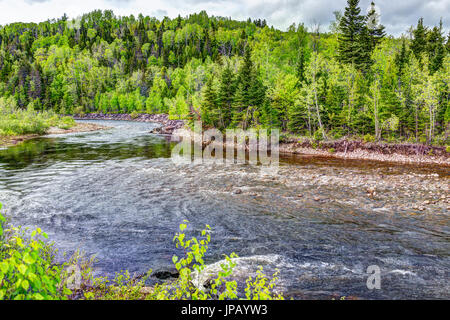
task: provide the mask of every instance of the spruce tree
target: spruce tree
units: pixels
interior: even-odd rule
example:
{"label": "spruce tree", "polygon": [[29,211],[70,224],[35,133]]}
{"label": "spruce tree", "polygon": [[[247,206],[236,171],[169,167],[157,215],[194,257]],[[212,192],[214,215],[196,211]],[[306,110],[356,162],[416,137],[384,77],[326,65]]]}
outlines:
{"label": "spruce tree", "polygon": [[233,101],[233,105],[231,117],[231,126],[234,127],[238,127],[241,123],[243,119],[244,115],[244,111],[246,111],[246,102],[248,101],[246,97],[246,91],[243,83],[238,81],[236,84],[236,90],[235,95]]}
{"label": "spruce tree", "polygon": [[360,70],[364,71],[368,71],[373,62],[371,59],[371,55],[374,48],[373,45],[370,33],[370,31],[367,25],[364,25],[362,29],[361,30],[359,37],[359,44],[361,48],[358,60],[356,61],[355,66]]}
{"label": "spruce tree", "polygon": [[299,56],[296,70],[297,82],[297,87],[301,87],[303,82],[304,80],[305,82],[305,56],[303,47],[302,46],[299,50]]}
{"label": "spruce tree", "polygon": [[247,46],[244,53],[244,60],[242,65],[239,71],[237,79],[237,89],[234,100],[233,107],[233,113],[232,117],[234,126],[238,126],[244,118],[248,110],[248,108],[252,103],[252,101],[250,93],[254,75],[254,68],[253,63],[251,59],[251,49]]}
{"label": "spruce tree", "polygon": [[361,44],[361,35],[364,25],[365,18],[360,13],[361,10],[358,6],[360,0],[347,0],[347,7],[345,8],[345,12],[340,21],[339,28],[340,33],[338,38],[339,44],[338,43],[339,60],[344,63],[353,64],[360,67],[363,53],[363,48]]}
{"label": "spruce tree", "polygon": [[234,74],[228,62],[222,73],[220,81],[220,85],[217,97],[218,102],[218,106],[220,109],[223,116],[223,127],[225,128],[229,126],[231,121],[232,112],[232,108],[233,98],[235,93]]}
{"label": "spruce tree", "polygon": [[251,83],[249,90],[250,105],[256,107],[254,108],[258,108],[264,104],[266,97],[266,88],[262,82],[260,78],[260,70],[256,69],[253,74]]}
{"label": "spruce tree", "polygon": [[427,31],[425,27],[423,25],[423,18],[419,18],[417,26],[413,31],[413,39],[411,43],[411,49],[415,56],[419,61],[421,61],[422,53],[424,53],[426,49],[427,43]]}
{"label": "spruce tree", "polygon": [[441,19],[439,27],[434,27],[429,33],[428,38],[427,49],[429,57],[429,68],[431,74],[439,70],[442,66],[445,55],[445,43],[444,45],[445,39],[442,33],[442,21]]}
{"label": "spruce tree", "polygon": [[447,53],[450,53],[450,31],[447,37],[446,47]]}
{"label": "spruce tree", "polygon": [[287,111],[288,113],[288,117],[287,128],[290,132],[295,133],[299,133],[304,129],[306,112],[305,111],[305,102],[306,98],[303,90],[301,93],[301,98],[295,103],[289,106]]}
{"label": "spruce tree", "polygon": [[372,52],[385,36],[384,26],[380,24],[380,16],[376,10],[374,2],[371,2],[371,6],[367,16],[367,24],[368,34],[370,41],[370,51]]}
{"label": "spruce tree", "polygon": [[208,127],[209,126],[215,126],[220,118],[220,112],[217,107],[217,95],[215,90],[213,86],[213,76],[211,76],[206,83],[206,87],[204,93],[201,111],[202,120],[204,126]]}
{"label": "spruce tree", "polygon": [[266,89],[259,77],[259,71],[255,68],[251,58],[251,50],[249,46],[247,46],[244,53],[244,60],[238,74],[236,82],[236,91],[233,103],[232,126],[241,126],[241,128],[246,129],[251,123],[251,119],[253,119],[253,113],[259,109],[265,103]]}
{"label": "spruce tree", "polygon": [[408,52],[407,51],[405,38],[404,40],[403,38],[401,50],[396,54],[395,61],[396,65],[398,69],[398,75],[401,77],[403,74],[404,68],[406,63],[408,62],[409,58]]}

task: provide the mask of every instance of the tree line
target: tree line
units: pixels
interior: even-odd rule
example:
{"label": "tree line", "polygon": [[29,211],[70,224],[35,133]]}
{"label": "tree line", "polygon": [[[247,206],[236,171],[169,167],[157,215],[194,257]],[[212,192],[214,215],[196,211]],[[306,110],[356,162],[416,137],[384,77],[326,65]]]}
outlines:
{"label": "tree line", "polygon": [[40,23],[14,23],[0,27],[0,96],[12,98],[19,107],[54,111],[61,114],[92,112],[113,113],[168,113],[172,119],[201,119],[205,125],[220,128],[278,128],[287,134],[306,135],[318,139],[339,138],[345,136],[364,136],[367,140],[409,141],[448,144],[450,112],[449,95],[450,54],[449,35],[444,35],[442,20],[434,27],[426,27],[422,18],[401,37],[387,36],[374,2],[364,16],[357,0],[348,0],[344,13],[336,12],[329,31],[325,32],[318,25],[307,28],[304,24],[293,24],[284,32],[268,25],[264,19],[237,21],[229,18],[210,16],[204,11],[184,17],[158,19],[142,15],[118,17],[111,11],[94,11],[72,20],[66,16]]}

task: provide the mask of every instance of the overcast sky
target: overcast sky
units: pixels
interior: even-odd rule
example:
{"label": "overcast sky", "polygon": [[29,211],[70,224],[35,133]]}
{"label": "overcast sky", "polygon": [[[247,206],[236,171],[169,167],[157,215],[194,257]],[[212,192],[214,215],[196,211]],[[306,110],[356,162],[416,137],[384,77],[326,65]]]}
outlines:
{"label": "overcast sky", "polygon": [[[317,22],[326,30],[333,17],[333,11],[338,10],[344,11],[346,0],[250,0],[220,0],[216,1],[208,0],[75,0],[71,1],[57,0],[0,0],[0,24],[4,25],[12,22],[38,22],[60,17],[65,13],[72,18],[95,9],[112,9],[117,15],[142,14],[161,18],[167,15],[173,18],[180,14],[184,16],[188,14],[205,10],[211,15],[219,15],[245,21],[248,17],[266,19],[268,24],[284,30],[292,23],[304,22],[307,26]],[[447,33],[450,25],[450,0],[379,0],[375,2],[381,12],[381,23],[385,25],[388,33],[398,36],[403,33],[412,25],[416,25],[418,18],[423,17],[426,25],[437,25],[441,16],[444,20],[444,28]],[[360,0],[361,11],[366,12],[371,0]]]}

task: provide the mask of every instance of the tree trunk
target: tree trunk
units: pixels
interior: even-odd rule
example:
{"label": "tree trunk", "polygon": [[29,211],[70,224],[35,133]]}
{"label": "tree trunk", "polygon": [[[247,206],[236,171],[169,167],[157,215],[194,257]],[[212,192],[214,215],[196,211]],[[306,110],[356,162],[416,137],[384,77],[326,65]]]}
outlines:
{"label": "tree trunk", "polygon": [[[315,102],[317,116],[318,118],[319,126],[322,132],[323,139],[326,140],[327,138],[323,125],[321,121],[321,118],[319,110],[317,94],[317,90],[318,89],[314,88]],[[315,82],[315,78],[314,76],[314,80]]]}
{"label": "tree trunk", "polygon": [[418,141],[418,107],[416,103],[415,105],[415,132],[416,144]]}

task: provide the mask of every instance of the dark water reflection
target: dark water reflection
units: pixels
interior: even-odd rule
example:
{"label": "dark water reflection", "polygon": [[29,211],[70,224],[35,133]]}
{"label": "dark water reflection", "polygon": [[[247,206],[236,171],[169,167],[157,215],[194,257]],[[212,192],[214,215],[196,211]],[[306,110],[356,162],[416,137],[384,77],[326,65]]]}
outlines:
{"label": "dark water reflection", "polygon": [[[0,199],[5,205],[13,223],[28,226],[39,226],[47,231],[60,249],[71,252],[77,247],[97,255],[99,272],[108,275],[126,268],[134,272],[144,272],[149,268],[165,270],[170,266],[172,254],[178,253],[172,242],[173,235],[182,219],[190,220],[189,233],[198,232],[207,223],[213,227],[213,240],[207,260],[212,263],[221,259],[221,253],[235,253],[257,263],[263,263],[268,271],[279,268],[286,292],[297,298],[306,297],[329,298],[334,295],[350,295],[368,298],[449,298],[449,214],[443,206],[436,215],[408,215],[396,203],[412,201],[408,191],[393,189],[387,192],[387,197],[377,201],[369,200],[359,186],[330,183],[317,184],[318,179],[347,175],[364,177],[383,174],[398,177],[412,172],[424,176],[435,174],[436,178],[448,182],[448,169],[429,166],[407,166],[300,156],[284,158],[278,177],[260,176],[258,168],[242,165],[230,167],[187,166],[177,167],[169,160],[172,144],[167,138],[148,134],[153,124],[123,122],[103,122],[115,128],[103,132],[74,134],[36,139],[11,148],[0,150]],[[382,273],[382,290],[370,291],[366,288],[366,267],[373,264],[380,265]],[[326,197],[327,201],[313,201],[314,196]],[[233,194],[234,188],[240,188],[243,194]],[[317,180],[302,181],[306,176]]]}

